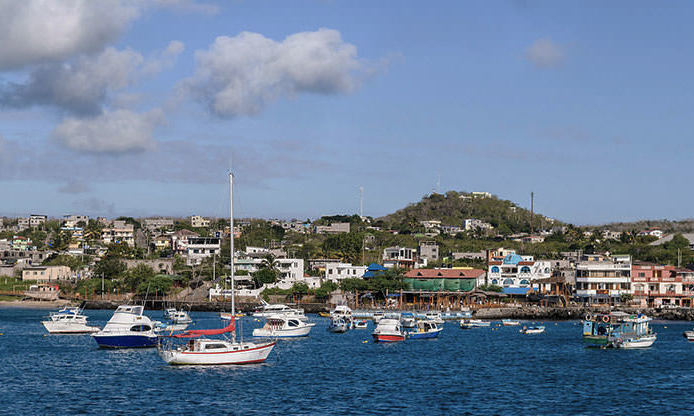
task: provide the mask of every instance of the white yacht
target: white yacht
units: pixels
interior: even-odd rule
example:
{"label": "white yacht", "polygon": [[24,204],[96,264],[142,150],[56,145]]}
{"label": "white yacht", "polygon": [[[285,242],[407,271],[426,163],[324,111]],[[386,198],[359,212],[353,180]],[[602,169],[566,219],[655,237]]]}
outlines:
{"label": "white yacht", "polygon": [[267,318],[265,324],[262,328],[257,328],[253,330],[252,335],[255,337],[302,337],[308,335],[315,323],[310,323],[300,319],[283,315],[275,315]]}
{"label": "white yacht", "polygon": [[171,322],[174,324],[189,324],[193,322],[193,321],[187,312],[183,310],[178,311],[178,310],[173,312],[170,316]]}
{"label": "white yacht", "polygon": [[50,334],[78,334],[93,333],[101,330],[97,327],[87,325],[87,316],[82,314],[82,310],[78,307],[65,307],[56,312],[50,313],[48,320],[40,322]]}
{"label": "white yacht", "polygon": [[432,321],[438,325],[443,325],[444,321],[440,312],[436,311],[427,311],[425,315],[425,320],[427,320]]}
{"label": "white yacht", "polygon": [[283,304],[269,304],[261,299],[263,305],[251,315],[254,317],[260,317],[265,318],[277,315],[283,315],[291,317],[294,317],[298,319],[305,320],[306,318],[302,309],[295,309]]}
{"label": "white yacht", "polygon": [[153,332],[154,325],[148,316],[143,315],[144,306],[126,305],[122,305],[117,308],[112,317],[107,323],[103,330],[91,335],[101,348],[134,348],[155,347],[157,344],[157,335]]}

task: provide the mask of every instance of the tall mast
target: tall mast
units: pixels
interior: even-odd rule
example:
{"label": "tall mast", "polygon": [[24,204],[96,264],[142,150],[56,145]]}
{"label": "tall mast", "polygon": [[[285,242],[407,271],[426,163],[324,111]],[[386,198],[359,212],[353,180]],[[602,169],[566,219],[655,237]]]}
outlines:
{"label": "tall mast", "polygon": [[[233,174],[231,171],[229,174],[230,190],[230,267],[231,285],[232,299],[231,306],[232,320],[235,316],[235,293],[234,270],[234,262],[233,258],[234,254],[234,231],[233,208]],[[233,336],[235,341],[235,330]]]}

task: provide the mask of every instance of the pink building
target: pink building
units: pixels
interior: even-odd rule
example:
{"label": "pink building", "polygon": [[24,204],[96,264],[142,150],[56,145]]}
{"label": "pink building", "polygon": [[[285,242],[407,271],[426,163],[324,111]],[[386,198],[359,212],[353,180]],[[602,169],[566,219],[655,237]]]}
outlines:
{"label": "pink building", "polygon": [[667,305],[680,306],[691,306],[694,295],[694,271],[673,266],[639,262],[632,265],[631,284],[635,301],[642,307],[659,307]]}

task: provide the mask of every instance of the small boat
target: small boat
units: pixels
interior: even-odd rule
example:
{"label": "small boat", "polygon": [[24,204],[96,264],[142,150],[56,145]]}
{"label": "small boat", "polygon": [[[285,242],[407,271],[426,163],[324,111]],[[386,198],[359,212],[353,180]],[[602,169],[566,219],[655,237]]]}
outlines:
{"label": "small boat", "polygon": [[295,309],[288,306],[284,304],[270,304],[266,302],[262,299],[260,299],[262,304],[252,315],[254,317],[260,317],[264,318],[276,315],[281,315],[294,316],[300,319],[306,319],[304,313],[303,309]]}
{"label": "small boat", "polygon": [[416,324],[416,318],[413,312],[402,312],[400,316],[400,320],[403,328],[414,328]]}
{"label": "small boat", "polygon": [[694,330],[689,330],[691,331],[685,331],[683,332],[683,336],[689,341],[694,341]]}
{"label": "small boat", "polygon": [[319,312],[319,316],[321,317],[328,318],[330,317],[330,312]]}
{"label": "small boat", "polygon": [[591,346],[605,348],[631,349],[648,348],[657,340],[657,334],[653,333],[649,325],[652,319],[644,315],[638,314],[630,314],[623,312],[617,311],[609,314],[586,315],[583,324],[583,340]]}
{"label": "small boat", "polygon": [[177,332],[181,331],[186,330],[189,324],[185,323],[186,324],[168,323],[163,323],[159,321],[153,321],[154,327],[154,332],[158,334],[160,333],[173,332]]}
{"label": "small boat", "polygon": [[366,319],[362,319],[364,320],[360,320],[354,321],[354,325],[353,325],[355,329],[365,329],[368,327],[368,323]]}
{"label": "small boat", "polygon": [[425,313],[425,318],[423,319],[427,320],[432,321],[439,325],[443,325],[444,324],[444,320],[441,313],[437,311],[430,311]]}
{"label": "small boat", "polygon": [[172,323],[175,324],[189,324],[193,322],[189,315],[186,311],[182,310],[178,311],[179,310],[175,310],[169,317]]}
{"label": "small boat", "polygon": [[534,326],[528,327],[524,326],[519,332],[523,334],[537,334],[544,333],[545,330],[545,326]]}
{"label": "small boat", "polygon": [[463,319],[460,321],[460,325],[461,329],[469,329],[481,327],[490,327],[491,323],[490,321],[484,321],[476,319]]}
{"label": "small boat", "polygon": [[333,317],[330,321],[328,328],[329,332],[339,333],[343,333],[347,332],[350,328],[350,324],[345,318],[341,317]]}
{"label": "small boat", "polygon": [[383,318],[374,330],[372,335],[375,342],[396,342],[405,340],[405,333],[402,328],[400,321],[395,319]]}
{"label": "small boat", "polygon": [[437,338],[439,334],[443,329],[435,321],[431,320],[422,320],[417,322],[414,331],[407,331],[407,338],[414,339],[424,339]]}
{"label": "small boat", "polygon": [[386,314],[382,311],[375,311],[372,315],[372,319],[375,324],[379,324],[378,323],[385,315]]}
{"label": "small boat", "polygon": [[235,315],[229,312],[220,312],[220,319],[225,320],[230,320],[233,318],[231,317],[239,318],[243,318],[245,315],[241,313],[236,313]]}
{"label": "small boat", "polygon": [[78,307],[67,307],[67,306],[56,312],[50,313],[48,320],[40,322],[50,334],[79,334],[94,333],[100,331],[100,328],[87,325],[87,316],[82,314],[82,310]]}
{"label": "small boat", "polygon": [[345,305],[337,305],[330,313],[331,318],[332,317],[342,317],[352,319],[353,315],[352,309]]}
{"label": "small boat", "polygon": [[502,319],[502,322],[503,326],[518,326],[520,325],[520,321],[509,319]]}
{"label": "small boat", "polygon": [[276,315],[266,318],[265,325],[261,328],[257,328],[253,330],[252,335],[255,337],[300,337],[307,336],[315,323],[309,323],[305,321],[283,315]]}
{"label": "small boat", "polygon": [[142,314],[145,306],[121,305],[116,310],[113,315],[104,328],[100,331],[91,335],[101,348],[138,348],[155,347],[157,344],[157,336],[153,330],[154,325],[150,318]]}

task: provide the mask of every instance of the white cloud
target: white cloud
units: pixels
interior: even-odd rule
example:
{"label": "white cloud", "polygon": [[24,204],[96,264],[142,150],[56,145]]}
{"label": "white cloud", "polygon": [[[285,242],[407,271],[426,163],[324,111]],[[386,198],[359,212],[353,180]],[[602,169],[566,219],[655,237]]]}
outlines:
{"label": "white cloud", "polygon": [[301,93],[337,94],[351,92],[359,86],[360,81],[359,74],[365,70],[363,63],[357,59],[357,47],[343,41],[338,30],[321,29],[314,32],[302,32],[291,35],[279,42],[256,33],[244,32],[234,37],[219,36],[209,49],[196,52],[197,67],[194,76],[183,83],[183,88],[208,106],[211,112],[221,117],[257,114],[272,102],[282,97],[292,97]]}
{"label": "white cloud", "polygon": [[61,61],[77,54],[98,52],[118,37],[125,27],[139,15],[140,10],[136,2],[123,0],[63,0],[59,1],[49,0],[0,0],[0,69],[15,69],[34,64]]}
{"label": "white cloud", "polygon": [[541,68],[550,68],[559,66],[563,63],[565,56],[561,46],[555,43],[551,39],[543,38],[535,41],[526,51],[526,58],[534,65]]}
{"label": "white cloud", "polygon": [[159,110],[154,110],[141,114],[126,110],[117,110],[110,112],[106,112],[96,117],[87,119],[68,118],[54,129],[54,136],[60,143],[69,148],[77,151],[93,153],[110,153],[114,154],[143,151],[155,148],[153,132],[156,127],[164,122],[163,113]]}
{"label": "white cloud", "polygon": [[154,53],[152,57],[145,60],[141,54],[129,49],[119,51],[110,47],[96,55],[82,55],[73,62],[48,64],[41,65],[29,74],[28,80],[23,83],[8,83],[0,86],[0,104],[8,107],[19,108],[35,105],[54,106],[76,114],[93,115],[101,113],[103,105],[110,93],[123,89],[133,84],[140,75],[152,75],[172,66],[184,47],[180,41],[171,41],[165,50]]}
{"label": "white cloud", "polygon": [[73,63],[42,65],[30,74],[28,81],[22,84],[6,84],[0,88],[0,103],[7,106],[20,108],[35,105],[53,105],[80,114],[98,114],[101,110],[101,106],[109,91],[120,89],[130,85],[134,80],[136,70],[143,61],[143,57],[138,53],[128,49],[121,51],[112,48],[108,48],[96,56],[82,56]]}
{"label": "white cloud", "polygon": [[175,63],[178,57],[184,50],[184,44],[179,41],[171,41],[165,50],[155,53],[145,64],[142,70],[143,73],[148,74],[155,74],[172,67]]}

